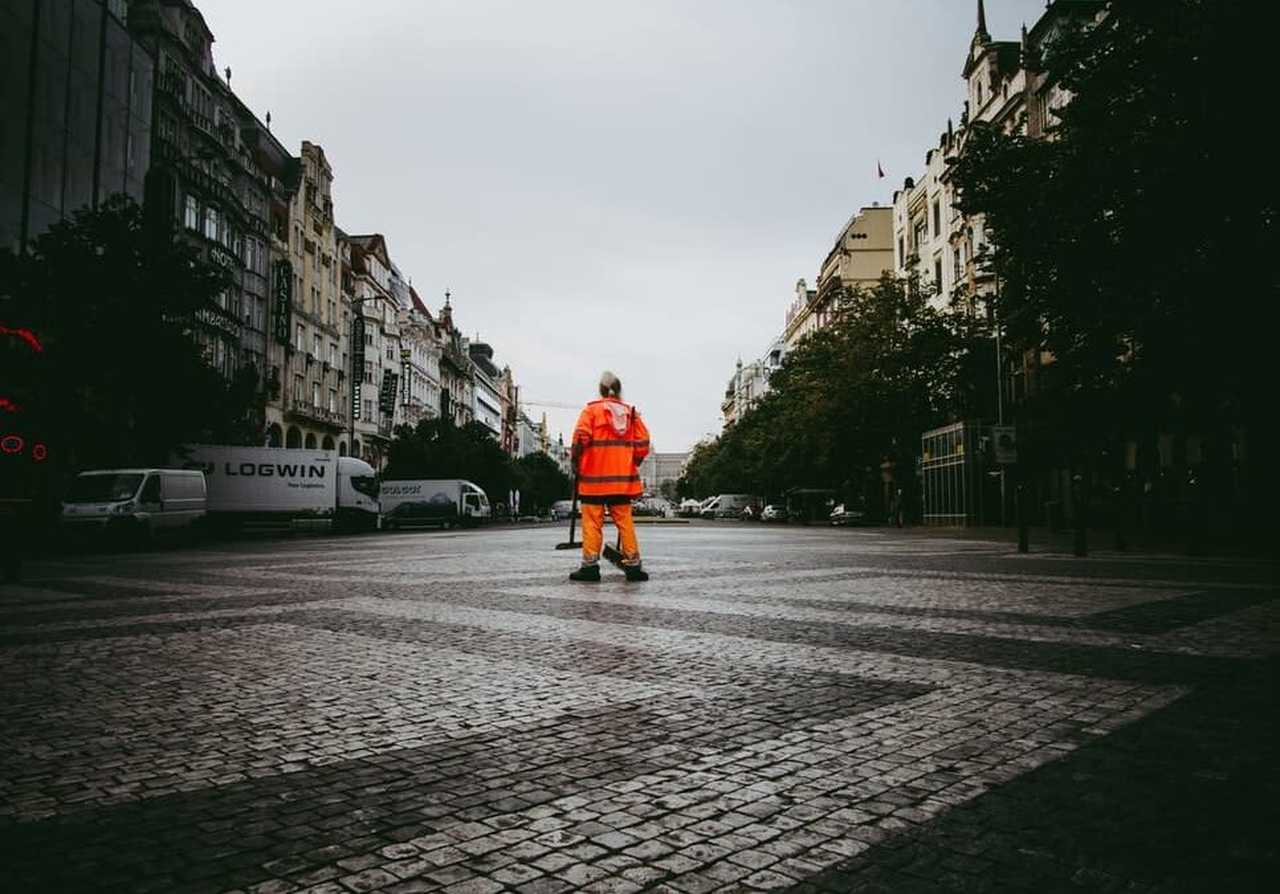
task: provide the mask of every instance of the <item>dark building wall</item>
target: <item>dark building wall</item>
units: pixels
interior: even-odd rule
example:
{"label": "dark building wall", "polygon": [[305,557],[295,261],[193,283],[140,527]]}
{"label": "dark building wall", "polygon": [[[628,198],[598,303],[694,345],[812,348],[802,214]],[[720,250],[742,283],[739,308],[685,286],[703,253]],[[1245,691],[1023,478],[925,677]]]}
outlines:
{"label": "dark building wall", "polygon": [[0,0],[0,171],[0,245],[15,247],[45,231],[52,224],[115,193],[126,193],[139,202],[143,200],[143,182],[150,160],[151,98],[154,63],[150,55],[132,39],[125,25],[126,3],[111,0]]}

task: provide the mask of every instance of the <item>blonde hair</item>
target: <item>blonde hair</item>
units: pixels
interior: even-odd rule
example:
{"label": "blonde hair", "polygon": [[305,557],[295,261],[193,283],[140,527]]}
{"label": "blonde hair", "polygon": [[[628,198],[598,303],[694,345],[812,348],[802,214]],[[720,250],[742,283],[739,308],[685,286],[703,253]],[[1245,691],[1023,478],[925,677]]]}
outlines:
{"label": "blonde hair", "polygon": [[620,397],[622,386],[621,380],[613,372],[606,370],[601,374],[599,382],[599,392],[602,397]]}

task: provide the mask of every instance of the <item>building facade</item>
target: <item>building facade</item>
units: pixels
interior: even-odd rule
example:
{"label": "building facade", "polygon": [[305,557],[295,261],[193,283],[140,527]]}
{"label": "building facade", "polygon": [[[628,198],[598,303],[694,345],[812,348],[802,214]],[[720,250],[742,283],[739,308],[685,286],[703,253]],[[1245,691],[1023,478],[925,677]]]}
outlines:
{"label": "building facade", "polygon": [[441,417],[460,427],[472,420],[474,413],[474,396],[473,367],[466,342],[454,324],[450,293],[446,291],[446,301],[439,315],[441,339],[440,373]]}
{"label": "building facade", "polygon": [[841,230],[821,266],[818,279],[816,300],[809,307],[814,329],[822,329],[831,322],[832,314],[837,310],[840,291],[846,288],[870,289],[876,285],[883,274],[894,270],[893,235],[893,209],[876,205],[861,209],[852,215]]}
{"label": "building facade", "polygon": [[399,326],[399,307],[393,292],[391,259],[383,235],[375,234],[345,236],[350,262],[350,290],[352,305],[352,455],[361,456],[378,470],[382,467],[392,437],[399,397],[401,346]]}
{"label": "building facade", "polygon": [[124,194],[141,204],[144,199],[146,174],[150,164],[155,62],[153,51],[129,32],[130,4],[121,0],[0,0],[0,107],[5,110],[5,123],[0,129],[0,246],[18,250],[51,226],[82,208],[94,207],[113,194]]}
{"label": "building facade", "polygon": [[478,341],[467,342],[468,352],[472,366],[473,398],[472,418],[482,424],[500,445],[502,443],[503,431],[503,403],[501,386],[502,374],[493,363],[493,349],[489,344]]}
{"label": "building facade", "polygon": [[267,410],[267,445],[346,450],[349,439],[347,381],[350,306],[341,288],[341,265],[332,199],[333,173],[321,146],[303,141],[300,154],[285,167],[289,185],[279,198],[285,213],[276,215],[273,266],[277,289],[288,285],[288,300],[274,304]]}
{"label": "building facade", "polygon": [[661,453],[657,452],[650,452],[638,467],[645,493],[657,494],[661,492],[664,484],[670,483],[674,485],[679,479],[689,455],[688,451],[676,453],[672,452]]}
{"label": "building facade", "polygon": [[745,365],[739,358],[734,375],[729,380],[721,406],[725,426],[731,425],[748,412],[769,390],[771,377],[781,366],[788,349],[785,339],[780,334],[759,358]]}
{"label": "building facade", "polygon": [[230,89],[230,69],[221,75],[215,68],[212,53],[213,35],[198,9],[188,0],[135,0],[129,6],[129,26],[138,41],[156,58],[151,164],[146,183],[147,214],[170,227],[203,258],[230,271],[232,284],[200,318],[197,336],[211,365],[230,379],[242,371],[263,383],[267,367],[266,268],[270,225],[270,188],[251,145],[241,137],[250,116]]}
{"label": "building facade", "polygon": [[410,286],[408,291],[410,306],[400,310],[399,328],[401,339],[401,389],[400,414],[395,423],[415,426],[421,421],[440,418],[440,357],[441,349],[438,325],[416,291]]}

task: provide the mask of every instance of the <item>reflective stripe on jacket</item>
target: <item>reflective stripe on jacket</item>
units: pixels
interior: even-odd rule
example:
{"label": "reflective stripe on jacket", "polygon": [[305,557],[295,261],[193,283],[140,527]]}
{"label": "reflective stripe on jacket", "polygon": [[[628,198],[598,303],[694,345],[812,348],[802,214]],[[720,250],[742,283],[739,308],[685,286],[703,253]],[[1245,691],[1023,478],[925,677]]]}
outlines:
{"label": "reflective stripe on jacket", "polygon": [[591,401],[582,411],[575,427],[573,442],[575,454],[580,457],[578,467],[578,491],[580,500],[585,503],[610,503],[627,502],[643,493],[643,488],[637,468],[649,451],[649,433],[635,408],[613,398]]}

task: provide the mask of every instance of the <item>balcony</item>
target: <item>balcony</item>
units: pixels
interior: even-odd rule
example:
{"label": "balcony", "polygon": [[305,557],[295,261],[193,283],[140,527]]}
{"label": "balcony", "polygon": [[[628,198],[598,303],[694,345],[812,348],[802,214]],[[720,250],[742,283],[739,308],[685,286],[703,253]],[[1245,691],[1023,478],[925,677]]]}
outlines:
{"label": "balcony", "polygon": [[289,419],[318,425],[336,432],[343,431],[346,427],[346,421],[341,414],[328,409],[297,398],[291,398],[285,409],[285,416]]}

